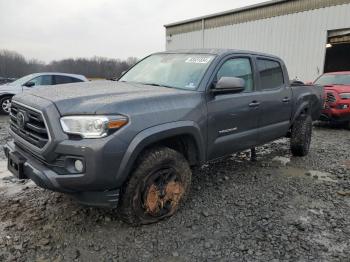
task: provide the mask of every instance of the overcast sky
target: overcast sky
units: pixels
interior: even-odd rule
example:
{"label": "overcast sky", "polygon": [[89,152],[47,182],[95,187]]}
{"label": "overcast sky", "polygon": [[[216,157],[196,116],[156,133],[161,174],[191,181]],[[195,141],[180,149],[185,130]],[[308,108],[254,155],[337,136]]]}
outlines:
{"label": "overcast sky", "polygon": [[178,21],[258,3],[265,1],[259,0],[126,0],[0,0],[0,49],[6,49],[16,51],[22,54],[27,58],[35,58],[47,62],[57,59],[72,57],[86,57],[99,56],[123,59],[132,56],[140,58],[152,52],[165,50],[165,29],[162,25]]}

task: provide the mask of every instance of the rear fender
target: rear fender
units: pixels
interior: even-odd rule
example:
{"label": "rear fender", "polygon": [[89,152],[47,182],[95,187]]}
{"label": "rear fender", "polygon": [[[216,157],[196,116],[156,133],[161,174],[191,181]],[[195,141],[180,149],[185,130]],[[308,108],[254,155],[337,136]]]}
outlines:
{"label": "rear fender", "polygon": [[299,105],[298,106],[298,107],[293,116],[291,123],[291,125],[293,125],[296,119],[302,114],[306,112],[308,112],[309,108],[309,103],[308,101],[304,101]]}

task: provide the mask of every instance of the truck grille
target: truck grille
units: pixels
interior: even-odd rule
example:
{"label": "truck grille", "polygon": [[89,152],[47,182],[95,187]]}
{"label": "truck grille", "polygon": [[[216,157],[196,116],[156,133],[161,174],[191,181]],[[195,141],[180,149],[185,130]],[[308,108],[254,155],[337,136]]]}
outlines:
{"label": "truck grille", "polygon": [[328,103],[332,103],[336,102],[336,98],[334,94],[330,92],[327,92],[326,101]]}
{"label": "truck grille", "polygon": [[41,113],[35,110],[29,108],[25,106],[18,104],[14,102],[11,104],[10,119],[10,129],[16,134],[22,138],[26,141],[38,148],[42,148],[48,143],[49,139],[49,134],[43,117]]}

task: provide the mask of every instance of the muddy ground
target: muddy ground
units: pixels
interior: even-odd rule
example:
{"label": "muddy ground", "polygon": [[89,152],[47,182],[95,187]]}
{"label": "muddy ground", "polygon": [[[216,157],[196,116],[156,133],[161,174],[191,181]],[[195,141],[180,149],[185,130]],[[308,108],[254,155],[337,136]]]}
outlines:
{"label": "muddy ground", "polygon": [[[160,223],[134,228],[120,221],[115,211],[82,207],[65,195],[44,190],[31,183],[14,179],[6,170],[6,163],[2,151],[0,156],[0,261],[350,261],[350,130],[318,124],[314,129],[311,153],[306,158],[295,158],[290,156],[288,139],[282,139],[258,148],[258,162],[250,162],[247,153],[238,154],[208,165],[194,171],[192,191],[187,202],[175,216]],[[1,146],[6,140],[7,117],[0,117],[0,140]]]}

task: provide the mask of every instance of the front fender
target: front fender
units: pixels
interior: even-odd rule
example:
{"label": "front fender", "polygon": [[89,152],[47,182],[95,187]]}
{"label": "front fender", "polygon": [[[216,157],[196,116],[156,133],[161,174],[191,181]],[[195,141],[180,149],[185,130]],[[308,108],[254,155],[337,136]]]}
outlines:
{"label": "front fender", "polygon": [[0,99],[6,96],[13,96],[16,94],[9,92],[2,92],[4,93],[0,93]]}
{"label": "front fender", "polygon": [[137,158],[144,148],[164,139],[173,137],[179,135],[188,135],[192,136],[195,140],[199,155],[199,160],[202,164],[205,160],[205,143],[199,127],[195,122],[191,121],[178,121],[155,126],[144,130],[136,135],[129,145],[124,155],[119,168],[117,175],[117,187],[121,187],[124,182],[128,176]]}

